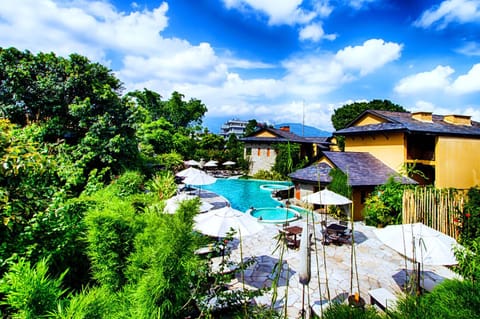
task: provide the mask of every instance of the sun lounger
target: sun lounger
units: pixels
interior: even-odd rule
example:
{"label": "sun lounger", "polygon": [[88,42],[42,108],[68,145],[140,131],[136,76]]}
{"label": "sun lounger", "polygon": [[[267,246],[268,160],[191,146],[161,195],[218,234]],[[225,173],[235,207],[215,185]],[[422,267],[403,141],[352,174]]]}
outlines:
{"label": "sun lounger", "polygon": [[371,304],[376,306],[382,310],[384,311],[387,310],[391,310],[396,306],[397,298],[397,297],[388,290],[384,288],[379,288],[377,289],[369,290],[368,293],[370,297],[370,302]]}

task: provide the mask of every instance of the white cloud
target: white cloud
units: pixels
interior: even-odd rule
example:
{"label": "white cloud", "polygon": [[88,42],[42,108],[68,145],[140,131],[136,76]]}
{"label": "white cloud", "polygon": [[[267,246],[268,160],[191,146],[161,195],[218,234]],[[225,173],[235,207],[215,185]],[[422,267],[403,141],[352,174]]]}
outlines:
{"label": "white cloud", "polygon": [[480,64],[475,64],[468,72],[467,74],[459,76],[451,85],[448,89],[457,94],[464,94],[476,92],[480,92]]}
{"label": "white cloud", "polygon": [[431,92],[459,94],[466,94],[476,92],[480,92],[480,64],[475,64],[466,74],[458,76],[455,80],[452,80],[451,75],[456,71],[449,66],[438,66],[431,71],[423,72],[408,76],[400,80],[394,89],[397,93],[404,94],[419,94]]}
{"label": "white cloud", "polygon": [[167,25],[168,20],[166,16],[168,5],[163,3],[151,11],[134,11],[128,14],[117,11],[112,5],[99,1],[83,1],[60,4],[51,0],[24,0],[19,2],[2,1],[2,8],[0,12],[0,22],[1,46],[14,46],[21,50],[26,49],[35,52],[48,52],[53,51],[60,55],[67,55],[74,52],[84,55],[95,61],[103,62],[108,50],[117,50],[122,53],[141,52],[148,54],[157,51],[162,44],[158,33],[163,31]]}
{"label": "white cloud", "polygon": [[364,42],[363,45],[354,47],[349,46],[337,52],[336,59],[347,69],[359,70],[361,75],[365,75],[370,73],[386,64],[399,58],[403,45],[392,42],[386,42],[381,39],[371,39]]}
{"label": "white cloud", "polygon": [[414,22],[414,25],[423,28],[428,28],[435,24],[441,29],[446,27],[451,22],[465,23],[474,22],[478,22],[480,18],[480,2],[477,0],[444,0],[439,6],[435,6],[423,13],[419,19]]}
{"label": "white cloud", "polygon": [[315,1],[314,4],[315,11],[317,12],[320,17],[328,17],[331,13],[333,11],[333,7],[329,4],[329,0],[322,0],[318,1]]}
{"label": "white cloud", "polygon": [[470,56],[480,56],[480,46],[478,43],[474,42],[466,42],[463,47],[460,48],[456,50],[458,52],[465,55]]}
{"label": "white cloud", "polygon": [[302,0],[284,0],[280,1],[260,0],[222,0],[228,9],[234,8],[241,11],[251,9],[261,12],[269,17],[268,23],[271,25],[278,25],[285,24],[289,25],[300,24],[305,24],[313,20],[317,16],[317,12],[305,10],[300,7]]}
{"label": "white cloud", "polygon": [[442,90],[448,86],[450,82],[449,76],[453,74],[454,70],[448,66],[442,66],[438,65],[434,70],[427,72],[423,72],[406,77],[400,80],[394,89],[397,93],[404,94],[418,93],[427,91],[432,90]]}
{"label": "white cloud", "polygon": [[317,42],[324,38],[330,40],[334,40],[337,36],[333,34],[325,34],[322,25],[319,23],[313,23],[304,27],[300,30],[299,37],[301,41],[309,40],[313,42]]}
{"label": "white cloud", "polygon": [[359,10],[363,8],[369,4],[373,2],[375,2],[378,0],[350,0],[349,3],[350,6],[357,10]]}

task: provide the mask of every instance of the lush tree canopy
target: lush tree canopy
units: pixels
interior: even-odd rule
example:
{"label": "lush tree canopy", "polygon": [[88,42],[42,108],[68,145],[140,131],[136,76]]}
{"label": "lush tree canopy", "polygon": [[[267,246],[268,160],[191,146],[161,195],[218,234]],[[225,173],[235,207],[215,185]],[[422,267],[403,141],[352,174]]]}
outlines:
{"label": "lush tree canopy", "polygon": [[345,105],[335,110],[332,115],[331,119],[333,126],[337,131],[345,127],[363,112],[367,110],[383,110],[388,111],[407,112],[402,106],[395,104],[388,100],[373,100],[369,102],[357,102],[350,104]]}

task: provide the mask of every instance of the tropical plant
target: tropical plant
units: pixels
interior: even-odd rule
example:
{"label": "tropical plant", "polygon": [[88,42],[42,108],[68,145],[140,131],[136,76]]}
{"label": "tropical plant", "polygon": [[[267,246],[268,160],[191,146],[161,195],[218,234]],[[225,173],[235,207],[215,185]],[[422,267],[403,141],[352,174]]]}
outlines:
{"label": "tropical plant", "polygon": [[445,280],[440,284],[430,293],[419,296],[406,295],[404,299],[400,299],[397,303],[396,310],[388,313],[390,318],[446,318],[459,319],[476,318],[480,316],[480,286],[472,281],[466,280]]}
{"label": "tropical plant", "polygon": [[347,304],[342,304],[333,302],[323,313],[323,319],[349,319],[353,318],[358,319],[379,319],[384,317],[373,307],[367,306],[364,308],[357,307],[353,307]]}
{"label": "tropical plant", "polygon": [[12,264],[8,272],[5,274],[0,283],[0,293],[6,297],[0,303],[12,309],[9,312],[15,317],[29,319],[33,319],[45,316],[56,309],[57,303],[65,292],[62,288],[62,282],[65,272],[55,279],[51,279],[48,274],[48,269],[47,260],[43,259],[37,263],[33,268],[25,258],[21,258],[16,263]]}
{"label": "tropical plant", "polygon": [[300,145],[295,143],[278,143],[275,147],[277,154],[274,165],[272,168],[272,170],[280,174],[284,179],[292,172],[299,168],[304,167],[308,159],[300,157]]}
{"label": "tropical plant", "polygon": [[463,244],[468,245],[470,242],[475,241],[480,237],[480,187],[476,186],[469,189],[467,193],[468,200],[466,203],[462,214],[460,214],[460,218],[459,222],[461,226],[460,229],[460,242]]}
{"label": "tropical plant", "polygon": [[409,186],[402,184],[394,175],[388,179],[386,183],[382,185],[378,185],[366,200],[364,211],[365,218],[367,225],[380,225],[385,226],[391,224],[397,224],[401,222],[403,190]]}
{"label": "tropical plant", "polygon": [[469,280],[473,282],[477,282],[480,277],[480,238],[469,240],[464,247],[456,247],[454,251],[458,264],[455,268],[455,271],[461,275],[465,279]]}
{"label": "tropical plant", "polygon": [[253,176],[253,178],[257,179],[270,180],[282,180],[285,178],[281,174],[275,171],[259,170]]}

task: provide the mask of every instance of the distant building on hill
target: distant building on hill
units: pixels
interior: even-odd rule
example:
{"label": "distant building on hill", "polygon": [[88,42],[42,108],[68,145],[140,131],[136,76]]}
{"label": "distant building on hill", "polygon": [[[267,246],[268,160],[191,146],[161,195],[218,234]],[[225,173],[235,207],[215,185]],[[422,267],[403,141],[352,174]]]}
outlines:
{"label": "distant building on hill", "polygon": [[248,121],[241,120],[237,119],[231,119],[224,123],[221,128],[220,135],[224,137],[226,140],[232,134],[236,135],[238,139],[239,138],[243,136],[245,132],[246,127],[248,123]]}

